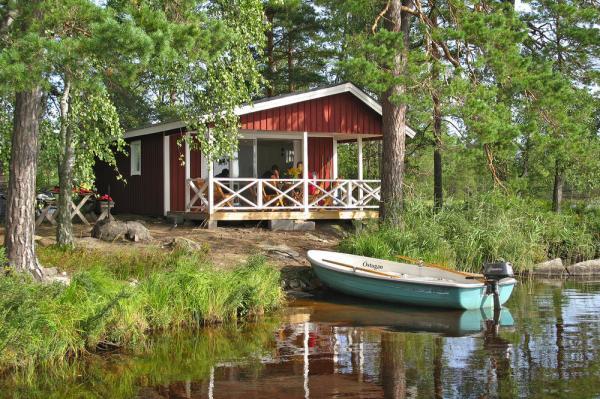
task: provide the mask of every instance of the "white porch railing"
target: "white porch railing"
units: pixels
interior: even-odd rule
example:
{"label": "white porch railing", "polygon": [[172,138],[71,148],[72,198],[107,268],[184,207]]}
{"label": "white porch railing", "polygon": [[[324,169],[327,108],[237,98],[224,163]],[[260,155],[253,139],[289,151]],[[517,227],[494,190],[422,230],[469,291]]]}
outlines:
{"label": "white porch railing", "polygon": [[[186,212],[206,212],[211,214],[220,211],[256,211],[267,210],[308,211],[322,209],[360,210],[367,209],[378,209],[380,200],[380,180],[320,179],[276,179],[242,178],[212,178],[212,191],[209,187],[209,180],[193,178],[186,181]],[[308,195],[304,193],[306,187]],[[212,192],[212,199],[208,193]]]}

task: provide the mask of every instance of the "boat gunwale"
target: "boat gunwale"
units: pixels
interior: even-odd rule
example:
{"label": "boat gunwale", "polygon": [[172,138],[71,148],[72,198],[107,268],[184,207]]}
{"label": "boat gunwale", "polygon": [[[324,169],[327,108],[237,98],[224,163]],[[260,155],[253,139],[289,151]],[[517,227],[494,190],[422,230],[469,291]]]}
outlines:
{"label": "boat gunwale", "polygon": [[[407,284],[430,285],[440,286],[450,288],[464,288],[477,289],[486,287],[485,282],[462,283],[449,280],[444,281],[428,280],[414,280],[409,277],[407,278],[399,276],[396,278],[392,276],[383,276],[358,269],[352,270],[344,269],[340,266],[323,264],[328,260],[320,260],[311,256],[311,252],[318,252],[335,254],[339,255],[340,253],[330,251],[316,250],[309,250],[306,255],[314,268],[314,262],[320,267],[337,272],[349,275],[356,275],[363,277],[379,280],[395,282]],[[512,285],[516,284],[517,280],[511,277],[507,277],[498,281],[499,286]],[[344,254],[354,257],[358,257],[366,259],[379,260],[379,259],[350,254]],[[400,265],[415,266],[410,264],[382,259],[387,262],[395,263]],[[424,268],[433,269],[426,266],[419,266]],[[445,273],[452,273],[450,270]]]}

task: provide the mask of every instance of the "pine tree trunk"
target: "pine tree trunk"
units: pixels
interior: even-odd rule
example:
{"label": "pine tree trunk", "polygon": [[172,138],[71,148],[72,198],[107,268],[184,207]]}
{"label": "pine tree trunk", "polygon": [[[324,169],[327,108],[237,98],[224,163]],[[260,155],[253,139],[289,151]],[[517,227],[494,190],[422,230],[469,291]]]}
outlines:
{"label": "pine tree trunk", "polygon": [[60,141],[60,146],[61,153],[59,165],[59,187],[58,210],[56,238],[58,245],[73,245],[73,239],[71,211],[72,187],[72,174],[74,159],[72,137],[72,130],[69,126],[69,111],[71,82],[66,78],[64,91],[60,102],[61,118]]}
{"label": "pine tree trunk", "polygon": [[274,57],[274,34],[273,25],[274,13],[272,9],[266,9],[265,12],[266,18],[269,24],[269,27],[266,32],[267,39],[267,43],[265,51],[266,53],[267,59],[268,75],[267,79],[269,82],[267,89],[268,96],[275,96],[274,83],[275,66]]}
{"label": "pine tree trunk", "polygon": [[[407,104],[399,103],[397,98],[405,92],[405,87],[400,84],[394,84],[382,95],[382,107],[383,157],[380,214],[381,221],[393,226],[399,226],[401,222],[403,205],[403,191],[406,121]],[[405,73],[408,52],[409,38],[409,14],[401,11],[402,0],[391,0],[386,21],[387,29],[394,32],[403,32],[404,48],[395,55],[392,68],[393,77],[398,77]],[[411,3],[411,0],[404,0],[405,3]]]}
{"label": "pine tree trunk", "polygon": [[434,93],[433,98],[433,129],[435,145],[434,150],[434,209],[440,209],[443,207],[443,180],[442,151],[441,112],[440,101],[438,96]]}
{"label": "pine tree trunk", "polygon": [[287,56],[288,74],[288,89],[290,93],[295,91],[295,84],[293,80],[293,56],[292,39],[290,31],[289,33],[288,31],[287,49],[287,53],[286,51]]}
{"label": "pine tree trunk", "polygon": [[37,86],[30,90],[16,93],[10,165],[6,217],[5,242],[6,253],[10,265],[16,270],[22,272],[31,272],[36,278],[41,280],[43,276],[36,259],[34,238],[35,230],[35,207],[38,140],[39,127],[42,109],[42,88]]}
{"label": "pine tree trunk", "polygon": [[552,208],[554,212],[559,213],[561,212],[561,206],[563,194],[564,178],[562,167],[558,159],[555,164],[555,171],[553,193],[553,199]]}
{"label": "pine tree trunk", "polygon": [[[434,209],[439,211],[443,206],[443,186],[442,151],[442,119],[440,95],[438,91],[434,88],[432,92],[433,112],[432,116],[433,120],[434,150]],[[439,79],[440,72],[439,69],[439,60],[441,57],[437,44],[432,43],[431,48],[433,60],[433,65],[431,73],[431,79],[434,86]],[[438,27],[438,19],[437,12],[432,12],[430,18],[434,27]],[[432,7],[438,6],[434,1]]]}

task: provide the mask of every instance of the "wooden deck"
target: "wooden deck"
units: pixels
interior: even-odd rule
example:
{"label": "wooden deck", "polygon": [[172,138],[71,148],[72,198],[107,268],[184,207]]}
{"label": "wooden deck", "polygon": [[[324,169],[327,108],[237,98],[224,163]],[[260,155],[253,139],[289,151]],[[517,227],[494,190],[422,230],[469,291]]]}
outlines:
{"label": "wooden deck", "polygon": [[183,218],[185,220],[197,220],[201,221],[205,220],[218,221],[257,221],[280,220],[345,220],[378,218],[379,214],[378,210],[345,210],[320,209],[316,210],[311,210],[307,212],[299,211],[275,211],[271,210],[259,211],[221,211],[215,212],[211,215],[205,212],[169,212],[168,216],[174,217],[175,216]]}

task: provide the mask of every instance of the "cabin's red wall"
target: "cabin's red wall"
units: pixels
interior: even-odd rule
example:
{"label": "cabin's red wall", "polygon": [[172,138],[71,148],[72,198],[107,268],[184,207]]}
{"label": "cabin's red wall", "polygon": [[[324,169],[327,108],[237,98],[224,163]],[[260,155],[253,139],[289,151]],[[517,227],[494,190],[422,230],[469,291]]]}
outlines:
{"label": "cabin's red wall", "polygon": [[[185,146],[183,140],[179,147],[178,142],[181,138],[183,133],[169,135],[170,165],[170,211],[185,211],[185,165],[181,164],[185,153]],[[190,177],[194,178],[201,177],[201,154],[199,150],[190,150]]]}
{"label": "cabin's red wall", "polygon": [[316,171],[318,179],[329,179],[333,178],[333,138],[321,137],[314,138],[308,137],[308,168],[309,177],[312,177],[312,173]]}
{"label": "cabin's red wall", "polygon": [[269,131],[296,131],[342,133],[377,134],[381,134],[381,116],[365,104],[351,93],[343,93],[335,95],[303,102],[240,116],[241,129]]}
{"label": "cabin's red wall", "polygon": [[131,213],[149,215],[163,215],[163,138],[161,134],[144,136],[126,141],[141,140],[141,146],[142,162],[141,175],[130,176],[130,159],[128,154],[115,153],[118,170],[126,181],[117,180],[114,168],[101,161],[97,161],[94,168],[96,179],[96,186],[98,193],[103,194],[109,193],[115,202],[114,213]]}

